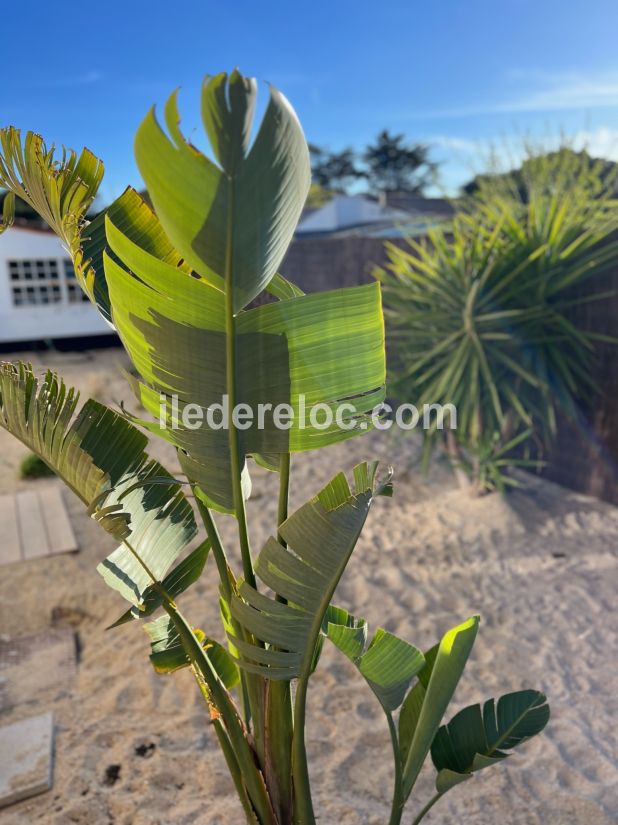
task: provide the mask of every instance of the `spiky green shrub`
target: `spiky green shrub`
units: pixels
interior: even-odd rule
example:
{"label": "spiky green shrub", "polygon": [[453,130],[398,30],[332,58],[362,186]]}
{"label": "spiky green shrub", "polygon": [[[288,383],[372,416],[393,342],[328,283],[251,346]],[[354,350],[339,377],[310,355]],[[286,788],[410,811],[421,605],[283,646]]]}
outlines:
{"label": "spiky green shrub", "polygon": [[[302,130],[287,100],[274,89],[255,140],[249,144],[256,92],[255,82],[236,73],[208,78],[202,90],[202,116],[216,162],[199,152],[181,135],[175,95],[165,106],[166,133],[151,110],[136,133],[136,158],[155,211],[131,188],[90,224],[85,217],[102,177],[102,164],[86,150],[57,159],[38,136],[10,128],[0,131],[0,182],[34,207],[67,244],[82,288],[119,333],[139,377],[130,379],[136,395],[155,420],[136,421],[91,399],[78,411],[78,395],[51,372],[40,380],[26,364],[4,364],[0,369],[0,424],[47,462],[85,504],[93,518],[121,544],[97,567],[103,579],[129,603],[113,626],[146,619],[153,667],[162,674],[189,667],[203,696],[248,823],[262,825],[311,825],[315,824],[305,746],[305,710],[309,684],[327,639],[354,663],[384,710],[393,747],[393,800],[389,825],[397,825],[430,750],[437,769],[437,792],[430,804],[477,770],[505,759],[507,751],[543,729],[550,714],[543,694],[525,690],[470,709],[441,728],[442,719],[470,654],[478,630],[478,616],[457,625],[426,653],[379,627],[370,639],[365,621],[330,603],[376,496],[391,494],[390,476],[379,480],[375,461],[355,466],[350,482],[341,472],[301,508],[289,515],[290,454],[341,441],[366,431],[385,390],[385,352],[380,290],[376,284],[306,296],[276,273],[298,221],[309,186],[309,157]],[[249,458],[279,474],[278,516],[270,538],[257,555],[251,547],[245,502],[250,493]],[[211,598],[221,605],[221,629],[202,631],[179,610],[181,595],[203,574],[209,553],[213,558]],[[249,430],[234,415],[235,404],[257,405],[287,403],[295,414],[290,427],[279,429],[270,417]],[[303,396],[308,405],[347,403],[348,426],[321,429],[303,421],[298,409]],[[148,439],[142,429],[175,445],[184,476],[176,479],[146,453]],[[233,514],[237,524],[241,565],[233,565],[217,530],[215,513]],[[210,410],[228,396],[227,428],[191,427],[184,413]],[[254,299],[267,289],[272,301],[249,308]],[[199,528],[185,489],[192,492],[203,528]]]}
{"label": "spiky green shrub", "polygon": [[612,340],[581,325],[573,311],[584,304],[602,300],[612,293],[600,291],[594,279],[617,260],[618,244],[611,234],[618,229],[618,202],[613,199],[613,184],[589,158],[571,153],[558,153],[545,157],[530,158],[518,175],[484,179],[475,198],[467,202],[448,227],[437,228],[421,240],[410,239],[404,248],[387,243],[389,263],[375,272],[383,288],[392,394],[416,404],[454,404],[457,410],[456,428],[439,430],[435,425],[424,433],[426,458],[435,445],[445,446],[457,469],[463,470],[478,491],[515,483],[507,469],[537,464],[555,434],[558,413],[577,418],[579,402],[597,391],[591,372],[597,342]]}

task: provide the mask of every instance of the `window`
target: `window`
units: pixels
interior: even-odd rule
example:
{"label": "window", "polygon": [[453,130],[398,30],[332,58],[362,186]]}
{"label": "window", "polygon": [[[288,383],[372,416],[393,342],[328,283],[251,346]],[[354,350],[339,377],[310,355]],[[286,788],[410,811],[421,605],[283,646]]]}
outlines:
{"label": "window", "polygon": [[60,302],[62,298],[59,276],[58,261],[53,259],[41,259],[29,261],[9,261],[9,275],[14,306],[33,305],[40,305]]}
{"label": "window", "polygon": [[67,289],[67,294],[69,303],[78,303],[89,302],[89,298],[81,288],[76,278],[73,265],[71,259],[64,259],[64,271]]}
{"label": "window", "polygon": [[17,307],[56,304],[66,301],[72,304],[81,303],[88,300],[87,296],[83,293],[76,279],[72,263],[69,259],[58,260],[54,259],[39,259],[35,260],[13,260],[8,262],[8,271],[13,305]]}

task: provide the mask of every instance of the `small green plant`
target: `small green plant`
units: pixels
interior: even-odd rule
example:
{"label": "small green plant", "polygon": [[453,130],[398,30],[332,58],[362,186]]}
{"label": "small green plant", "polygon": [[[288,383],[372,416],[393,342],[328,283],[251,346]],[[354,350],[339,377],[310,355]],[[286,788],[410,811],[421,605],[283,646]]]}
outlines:
{"label": "small green plant", "polygon": [[[136,133],[136,158],[155,211],[131,188],[91,223],[84,218],[102,180],[102,164],[89,151],[64,153],[58,162],[39,136],[10,128],[0,131],[0,182],[38,210],[70,250],[79,282],[100,311],[116,327],[139,377],[129,377],[136,395],[155,420],[138,421],[90,399],[78,411],[78,395],[51,372],[39,380],[27,364],[4,364],[0,369],[0,424],[48,462],[85,504],[93,518],[121,544],[97,567],[103,579],[129,603],[113,626],[146,619],[153,667],[163,674],[190,667],[204,700],[248,823],[256,825],[311,825],[315,823],[305,745],[305,714],[308,688],[327,640],[352,661],[384,710],[393,749],[393,801],[388,825],[398,825],[429,752],[437,769],[436,794],[415,821],[442,795],[480,769],[504,760],[508,751],[544,728],[550,713],[543,694],[526,690],[468,708],[442,727],[441,723],[476,638],[479,619],[475,616],[453,628],[427,653],[380,628],[370,638],[366,622],[331,603],[375,498],[391,494],[390,473],[381,479],[375,461],[356,465],[350,480],[341,472],[300,509],[288,514],[291,453],[329,445],[366,431],[385,392],[384,333],[379,284],[306,296],[277,273],[303,207],[310,180],[308,151],[301,128],[287,100],[274,89],[254,142],[249,143],[257,85],[237,72],[206,79],[202,93],[202,116],[216,162],[210,160],[182,137],[174,94],[165,106],[165,131],[151,110]],[[250,492],[249,457],[279,474],[278,516],[271,537],[257,555],[252,551],[245,502]],[[179,609],[180,596],[203,574],[209,554],[214,561],[212,596],[221,606],[221,632],[200,630]],[[185,476],[176,479],[145,452],[148,439],[143,429],[174,444]],[[300,416],[301,403],[331,408],[346,402],[346,426],[319,427]],[[215,513],[233,514],[238,528],[239,565],[233,565],[218,532]],[[246,413],[261,403],[285,405],[288,413],[284,428],[267,416],[258,427],[246,427]],[[226,398],[225,426],[193,427],[196,413],[209,414]],[[250,308],[253,299],[266,290],[272,299]],[[200,533],[188,494],[193,498],[206,537]]]}
{"label": "small green plant", "polygon": [[424,432],[426,459],[436,444],[444,447],[458,472],[477,493],[518,483],[508,472],[515,466],[535,466],[542,463],[542,453],[555,435],[558,412],[577,419],[579,402],[597,391],[590,372],[597,341],[614,340],[583,327],[572,314],[576,308],[612,295],[589,286],[588,281],[616,262],[618,242],[610,237],[618,226],[618,202],[613,197],[613,182],[588,157],[565,152],[529,159],[518,175],[483,179],[476,197],[468,201],[449,226],[434,230],[423,241],[409,239],[406,249],[387,243],[389,263],[375,273],[383,288],[390,363],[390,389],[397,397],[414,400],[415,404],[453,404],[456,408],[456,428],[441,430],[434,426]]}
{"label": "small green plant", "polygon": [[19,471],[21,479],[35,479],[55,476],[55,473],[44,460],[34,453],[30,453],[21,461]]}

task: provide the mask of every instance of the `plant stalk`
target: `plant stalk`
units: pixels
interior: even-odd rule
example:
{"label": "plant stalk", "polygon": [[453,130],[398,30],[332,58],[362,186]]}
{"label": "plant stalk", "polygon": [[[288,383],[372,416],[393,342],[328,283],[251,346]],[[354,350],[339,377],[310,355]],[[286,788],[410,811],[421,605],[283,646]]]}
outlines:
{"label": "plant stalk", "polygon": [[[212,545],[213,553],[217,566],[225,601],[229,604],[231,599],[232,591],[232,583],[236,581],[229,566],[218,529],[209,508],[196,496],[197,505],[208,535]],[[241,670],[241,685],[240,695],[242,712],[244,721],[249,729],[252,716],[249,694],[250,690],[248,683],[250,676]],[[243,635],[242,629],[235,624],[235,632]]]}
{"label": "plant stalk", "polygon": [[387,716],[394,760],[395,773],[392,806],[388,825],[400,825],[403,813],[405,801],[403,793],[403,781],[402,768],[398,737],[396,727],[391,712]]}
{"label": "plant stalk", "polygon": [[[278,529],[288,516],[289,494],[291,463],[291,457],[290,453],[282,453],[280,457],[279,477],[280,475],[278,506],[277,525]],[[288,545],[283,541],[279,535],[279,541],[285,548]]]}
{"label": "plant stalk", "polygon": [[166,601],[163,606],[173,622],[185,651],[191,662],[201,673],[212,697],[213,703],[220,714],[225,726],[229,740],[237,759],[242,776],[253,805],[258,815],[261,825],[277,825],[277,820],[275,816],[263,777],[256,762],[256,755],[251,746],[242,722],[229,694],[216,673],[205,651],[195,636],[192,629],[174,604]]}
{"label": "plant stalk", "polygon": [[229,192],[227,222],[227,242],[225,266],[226,373],[226,385],[228,400],[228,433],[234,506],[237,522],[245,582],[255,588],[256,584],[252,561],[245,503],[242,488],[242,463],[240,434],[234,423],[234,410],[237,402],[236,393],[236,344],[234,307],[233,254],[234,197],[232,180],[228,178]]}
{"label": "plant stalk", "polygon": [[246,816],[248,825],[260,825],[260,824],[243,780],[239,765],[224,728],[219,720],[215,720],[213,723],[218,740],[236,789],[237,793]]}
{"label": "plant stalk", "polygon": [[298,680],[294,707],[294,734],[292,744],[292,769],[294,804],[294,825],[315,825],[315,817],[312,804],[305,740],[306,706],[308,683],[308,676],[303,676]]}
{"label": "plant stalk", "polygon": [[230,577],[231,573],[218,529],[215,523],[209,508],[196,495],[197,506],[212,546],[213,553],[217,567],[225,599],[229,602],[231,595],[231,588]]}
{"label": "plant stalk", "polygon": [[[228,175],[229,190],[227,216],[227,236],[225,256],[225,314],[226,336],[226,386],[228,405],[228,437],[234,509],[236,517],[242,561],[244,579],[247,584],[256,589],[257,585],[253,566],[245,502],[242,487],[242,468],[244,461],[241,439],[241,433],[235,425],[234,412],[237,403],[236,380],[236,320],[234,312],[234,246],[233,241],[235,202],[233,177]],[[246,687],[245,695],[248,699],[253,725],[252,729],[257,757],[263,769],[265,762],[265,681],[261,678],[248,675],[242,684]]]}
{"label": "plant stalk", "polygon": [[[248,825],[260,825],[246,788],[239,765],[225,729],[219,718],[214,718],[212,723],[241,804],[245,813]],[[210,710],[210,701],[208,689],[200,672],[192,665],[197,684]]]}
{"label": "plant stalk", "polygon": [[[273,798],[273,805],[280,816],[281,821],[286,823],[291,822],[293,805],[292,798],[292,767],[291,752],[294,728],[292,693],[291,682],[283,680],[272,680],[267,682],[266,693],[265,730],[266,752],[266,770],[267,782]],[[290,453],[285,453],[280,455],[279,490],[277,528],[287,519],[290,476]],[[276,593],[276,600],[286,603],[285,598]],[[287,546],[280,536],[277,537],[283,546]]]}
{"label": "plant stalk", "polygon": [[194,634],[193,630],[179,610],[173,600],[138,553],[126,540],[124,543],[148,575],[162,598],[162,606],[170,617],[178,634],[184,650],[195,671],[199,671],[212,698],[214,706],[221,715],[229,738],[230,746],[234,752],[248,793],[260,821],[260,825],[278,825],[264,781],[256,762],[256,756],[247,737],[247,732],[229,694],[212,665],[204,649]]}
{"label": "plant stalk", "polygon": [[425,816],[431,809],[439,800],[443,795],[442,793],[436,793],[429,801],[414,820],[411,825],[419,825],[419,824]]}

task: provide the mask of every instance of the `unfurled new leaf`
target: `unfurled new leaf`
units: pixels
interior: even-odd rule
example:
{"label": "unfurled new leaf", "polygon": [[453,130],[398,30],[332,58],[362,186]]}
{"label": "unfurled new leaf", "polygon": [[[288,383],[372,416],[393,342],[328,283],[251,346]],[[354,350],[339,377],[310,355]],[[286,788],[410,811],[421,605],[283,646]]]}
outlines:
{"label": "unfurled new leaf", "polygon": [[323,623],[325,635],[343,653],[354,663],[388,714],[400,707],[412,679],[423,668],[425,661],[423,654],[415,647],[381,628],[377,629],[371,641],[367,647],[367,627],[364,619],[358,619],[348,614],[340,608],[329,608]]}

